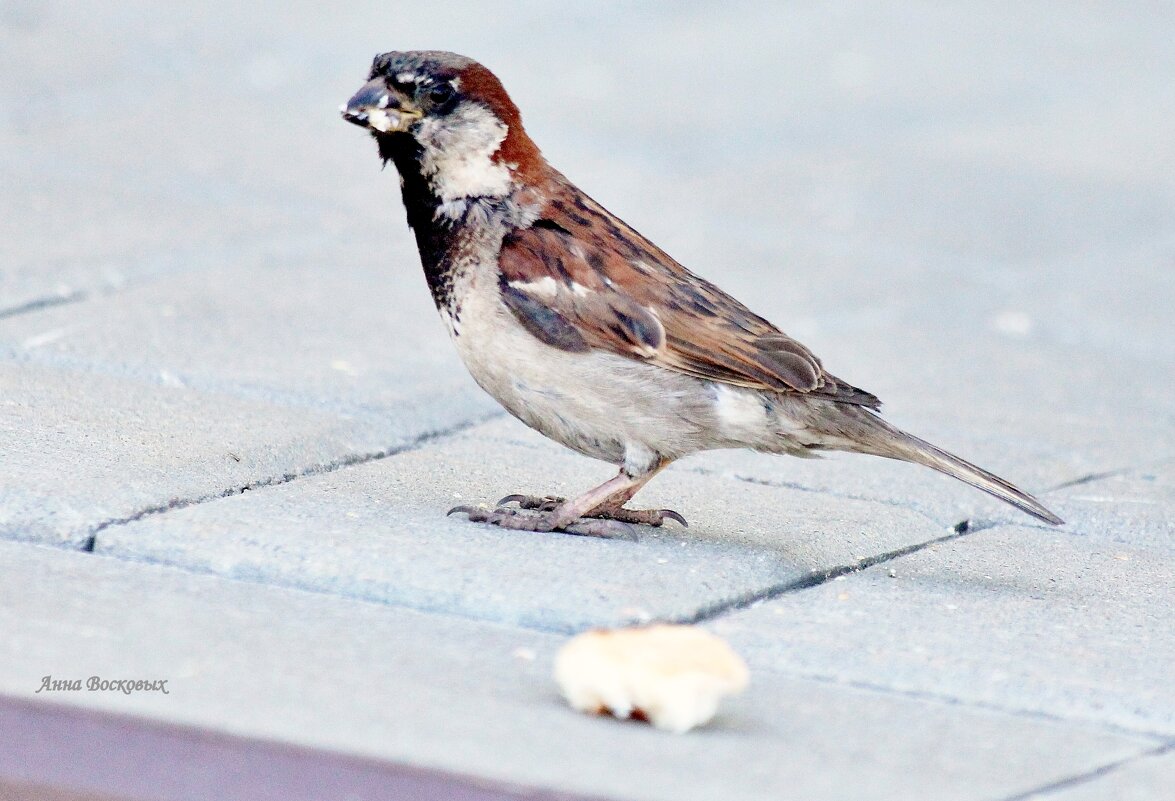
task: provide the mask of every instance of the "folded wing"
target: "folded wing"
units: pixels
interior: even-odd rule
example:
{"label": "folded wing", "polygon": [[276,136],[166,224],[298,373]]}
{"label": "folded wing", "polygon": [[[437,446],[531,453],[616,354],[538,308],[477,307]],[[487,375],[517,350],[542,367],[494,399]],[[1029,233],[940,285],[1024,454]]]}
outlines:
{"label": "folded wing", "polygon": [[806,348],[718,288],[693,274],[583,195],[551,203],[531,226],[508,234],[501,250],[501,290],[504,304],[531,333],[548,344],[569,351],[603,350],[701,378],[753,389],[821,395],[842,402],[878,409],[880,402],[872,395],[838,380],[824,370],[819,360]]}

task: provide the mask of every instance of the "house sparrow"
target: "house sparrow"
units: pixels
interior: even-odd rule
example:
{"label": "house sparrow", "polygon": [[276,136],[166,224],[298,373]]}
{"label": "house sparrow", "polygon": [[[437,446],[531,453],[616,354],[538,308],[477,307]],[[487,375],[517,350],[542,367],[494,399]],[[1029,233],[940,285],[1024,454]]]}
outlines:
{"label": "house sparrow", "polygon": [[863,453],[922,464],[962,480],[1050,524],[1064,522],[1036,500],[1008,482],[882,421],[877,397],[828,373],[815,354],[712,284],[690,272],[551,168],[523,128],[518,110],[492,72],[473,60],[446,51],[387,52],[375,58],[366,84],[340,109],[345,120],[370,130],[382,159],[398,169],[408,224],[415,234],[427,283],[459,353],[476,382],[522,422],[571,449],[619,466],[619,475],[572,499],[508,495],[492,509],[462,505],[450,511],[506,528],[631,537],[630,523],[660,525],[665,519],[686,520],[671,510],[633,510],[624,506],[642,486],[674,460],[705,449],[736,448],[807,457],[825,449]]}

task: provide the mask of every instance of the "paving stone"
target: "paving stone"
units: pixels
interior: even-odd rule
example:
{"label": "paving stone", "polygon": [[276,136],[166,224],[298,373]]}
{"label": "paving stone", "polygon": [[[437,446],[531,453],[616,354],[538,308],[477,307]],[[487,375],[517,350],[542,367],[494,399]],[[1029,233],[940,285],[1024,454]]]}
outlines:
{"label": "paving stone", "polygon": [[[358,266],[340,269],[331,261],[349,250],[296,254],[285,246],[249,260],[165,278],[120,293],[0,320],[2,428],[9,465],[19,461],[23,469],[0,488],[0,535],[81,543],[103,521],[133,516],[144,509],[208,496],[330,464],[406,447],[420,437],[501,413],[462,370],[427,295],[415,253],[403,248],[387,264],[351,259]],[[412,285],[398,293],[397,283]]]}
{"label": "paving stone", "polygon": [[[160,670],[189,683],[180,699],[98,698],[105,708],[506,779],[630,798],[1018,798],[1039,787],[1058,797],[1162,797],[1171,772],[1155,741],[1108,727],[1171,735],[1169,588],[1175,358],[1175,83],[1168,11],[1141,4],[1075,8],[861,7],[848,14],[812,4],[583,9],[531,3],[522,14],[487,15],[477,2],[301,8],[279,15],[238,4],[63,3],[13,0],[0,9],[0,536],[79,545],[103,522],[146,516],[99,532],[100,552],[247,579],[246,583],[1,542],[0,619],[0,687],[26,695],[48,661],[86,672]],[[424,294],[390,170],[380,173],[369,142],[335,113],[379,50],[439,44],[481,58],[502,76],[551,162],[661,246],[811,346],[834,372],[882,396],[890,420],[1040,493],[1070,524],[1050,530],[927,470],[851,455],[815,462],[739,453],[704,454],[674,466],[640,497],[683,510],[694,526],[648,533],[635,545],[503,532],[438,517],[446,506],[522,490],[574,492],[607,476],[607,468],[559,450],[506,420],[407,454],[157,515],[151,510],[390,451],[494,412],[457,363]],[[709,732],[687,739],[569,715],[546,679],[556,637],[453,618],[484,617],[558,630],[708,609],[948,532],[960,519],[991,528],[717,622],[750,655],[756,683]],[[723,103],[699,115],[699,85],[712,92],[718,68]],[[450,612],[426,617],[382,602]]]}
{"label": "paving stone", "polygon": [[1172,521],[1172,511],[1175,507],[1175,459],[1166,459],[1108,475],[1094,476],[1085,481],[1061,488],[1056,493],[1062,504],[1080,524],[1075,531],[1099,544],[1122,543],[1144,548],[1158,555],[1175,552],[1175,525]]}
{"label": "paving stone", "polygon": [[680,737],[642,725],[582,716],[560,702],[550,677],[552,659],[563,638],[547,634],[258,585],[26,545],[0,543],[0,554],[11,575],[0,587],[0,692],[34,700],[44,677],[167,678],[169,693],[56,692],[48,700],[250,736],[596,796],[641,799],[779,798],[781,793],[811,799],[998,798],[1147,752],[1153,742],[1093,728],[781,676],[752,657],[752,686],[706,729]]}
{"label": "paving stone", "polygon": [[413,415],[435,405],[465,406],[470,416],[486,416],[499,408],[477,388],[461,366],[426,289],[416,252],[404,242],[379,259],[362,259],[367,247],[341,246],[300,253],[289,247],[275,248],[255,262],[217,265],[192,274],[172,276],[111,296],[49,309],[0,321],[0,356],[14,362],[120,377],[166,386],[218,392],[290,406],[330,411],[374,425],[402,426]]}
{"label": "paving stone", "polygon": [[1005,526],[968,535],[799,593],[789,594],[715,622],[714,628],[755,660],[791,674],[818,677],[836,684],[883,687],[908,694],[1069,719],[1096,721],[1129,729],[1175,735],[1175,692],[1169,679],[1175,641],[1166,613],[1175,601],[1175,574],[1171,566],[1171,539],[1159,544],[1147,537],[1133,544],[1058,530]]}
{"label": "paving stone", "polygon": [[0,363],[0,452],[4,453],[0,501],[0,537],[81,546],[103,524],[199,498],[212,497],[333,465],[412,445],[425,436],[464,423],[469,409],[458,402],[423,404],[402,416],[388,415],[376,426],[366,419],[348,419],[331,411],[289,407],[224,394],[139,382],[110,376]]}
{"label": "paving stone", "polygon": [[[1073,494],[1059,488],[1100,474],[1136,470],[1145,473],[1148,465],[1161,464],[1175,452],[1175,430],[1170,423],[1173,407],[1167,387],[1175,380],[1175,368],[1136,362],[1139,373],[1155,376],[1148,388],[1124,398],[1115,376],[1124,368],[1122,360],[1078,354],[1075,349],[1040,343],[1020,343],[1011,349],[957,339],[958,331],[944,331],[942,337],[899,353],[897,339],[878,345],[884,336],[862,339],[860,344],[843,345],[842,351],[858,356],[862,347],[874,356],[872,370],[893,365],[889,380],[901,373],[903,385],[883,394],[885,417],[905,429],[1002,476],[1038,497],[1070,522],[1082,519],[1086,506],[1067,507]],[[802,461],[728,452],[708,458],[703,468],[746,478],[852,497],[864,497],[917,509],[946,526],[962,521],[1021,524],[1031,519],[971,488],[926,469],[867,457],[833,454],[822,460]],[[926,381],[928,375],[952,380]]]}
{"label": "paving stone", "polygon": [[1175,784],[1175,753],[1168,747],[1163,754],[1143,756],[1129,762],[1113,770],[1085,781],[1053,790],[1049,797],[1061,801],[1103,801],[1108,798],[1117,801],[1157,801],[1170,795],[1171,789]]}
{"label": "paving stone", "polygon": [[415,452],[106,529],[97,540],[98,553],[173,564],[200,571],[562,631],[645,619],[688,619],[706,609],[872,555],[923,542],[948,533],[915,513],[889,506],[701,477],[687,471],[668,471],[637,496],[642,505],[679,509],[692,524],[684,531],[671,522],[661,529],[641,528],[638,543],[566,535],[508,531],[443,515],[450,506],[491,502],[513,492],[575,494],[611,476],[613,467],[572,454],[511,420],[499,420]]}
{"label": "paving stone", "polygon": [[[446,2],[447,13],[360,3],[325,13],[306,8],[278,19],[224,3],[198,9],[17,2],[0,25],[2,153],[21,154],[0,162],[11,191],[0,298],[50,296],[112,269],[133,275],[140,261],[242,236],[372,231],[394,219],[394,177],[376,175],[370,147],[334,114],[372,54],[403,41],[445,41],[483,59],[501,73],[526,114],[527,123],[558,166],[689,265],[752,299],[798,335],[845,326],[867,329],[880,315],[972,315],[985,324],[1028,320],[1029,335],[1166,349],[1161,304],[1146,288],[1164,279],[1172,254],[1172,90],[1169,82],[1148,80],[1172,60],[1153,9],[1082,9],[1063,22],[1044,10],[1010,19],[977,11],[901,10],[841,15],[807,7],[746,6],[735,16],[705,6],[624,15],[569,27],[565,9],[537,6],[527,11],[538,34],[519,50],[515,20],[479,15],[476,2]],[[696,82],[681,77],[720,60],[733,75],[771,75],[757,92],[725,97],[723,115],[696,114]],[[57,79],[63,51],[88,64],[85,82]],[[84,137],[70,126],[45,124],[65,107],[86,119]],[[1054,53],[1097,48],[1099,71]],[[633,74],[658,87],[657,99],[627,90]],[[590,119],[567,113],[568,107],[591,108]],[[1025,45],[1044,38],[1055,50]],[[1096,46],[1081,30],[1098,30]]]}

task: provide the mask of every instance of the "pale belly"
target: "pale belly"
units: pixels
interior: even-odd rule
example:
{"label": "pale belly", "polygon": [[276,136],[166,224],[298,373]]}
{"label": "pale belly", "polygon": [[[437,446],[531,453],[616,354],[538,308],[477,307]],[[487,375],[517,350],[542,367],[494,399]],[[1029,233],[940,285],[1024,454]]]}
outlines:
{"label": "pale belly", "polygon": [[714,402],[705,382],[604,352],[572,353],[546,345],[525,330],[499,300],[495,284],[488,293],[475,284],[463,288],[458,322],[447,320],[457,350],[476,382],[516,417],[547,436],[583,454],[640,471],[662,458],[672,459],[703,448],[714,419]]}
{"label": "pale belly", "polygon": [[766,401],[757,393],[716,384],[636,360],[599,351],[576,353],[553,348],[531,335],[499,300],[496,280],[466,281],[461,286],[459,321],[442,312],[460,356],[476,382],[518,419],[554,440],[585,455],[624,466],[632,473],[642,472],[661,460],[671,460],[702,450],[729,447],[748,447],[780,453],[805,450],[781,429],[778,405]]}

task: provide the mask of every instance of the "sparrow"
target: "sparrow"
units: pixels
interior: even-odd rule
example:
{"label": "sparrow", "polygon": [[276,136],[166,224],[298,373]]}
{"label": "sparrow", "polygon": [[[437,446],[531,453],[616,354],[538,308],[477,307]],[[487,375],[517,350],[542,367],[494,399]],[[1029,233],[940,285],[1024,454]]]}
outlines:
{"label": "sparrow", "polygon": [[510,495],[491,507],[459,506],[449,512],[506,528],[632,538],[632,524],[660,525],[669,518],[685,525],[682,515],[666,509],[636,510],[625,506],[639,489],[674,460],[697,452],[731,447],[810,458],[828,450],[868,454],[924,465],[963,481],[1049,524],[1064,522],[1034,498],[1003,479],[883,421],[877,397],[832,375],[809,349],[706,280],[692,273],[550,166],[523,127],[519,111],[493,72],[474,60],[446,51],[393,51],[376,56],[363,87],[340,109],[344,119],[371,131],[383,161],[398,170],[407,222],[414,233],[426,282],[462,360],[477,383],[515,417],[546,436],[582,454],[617,465],[617,476],[573,498]]}

